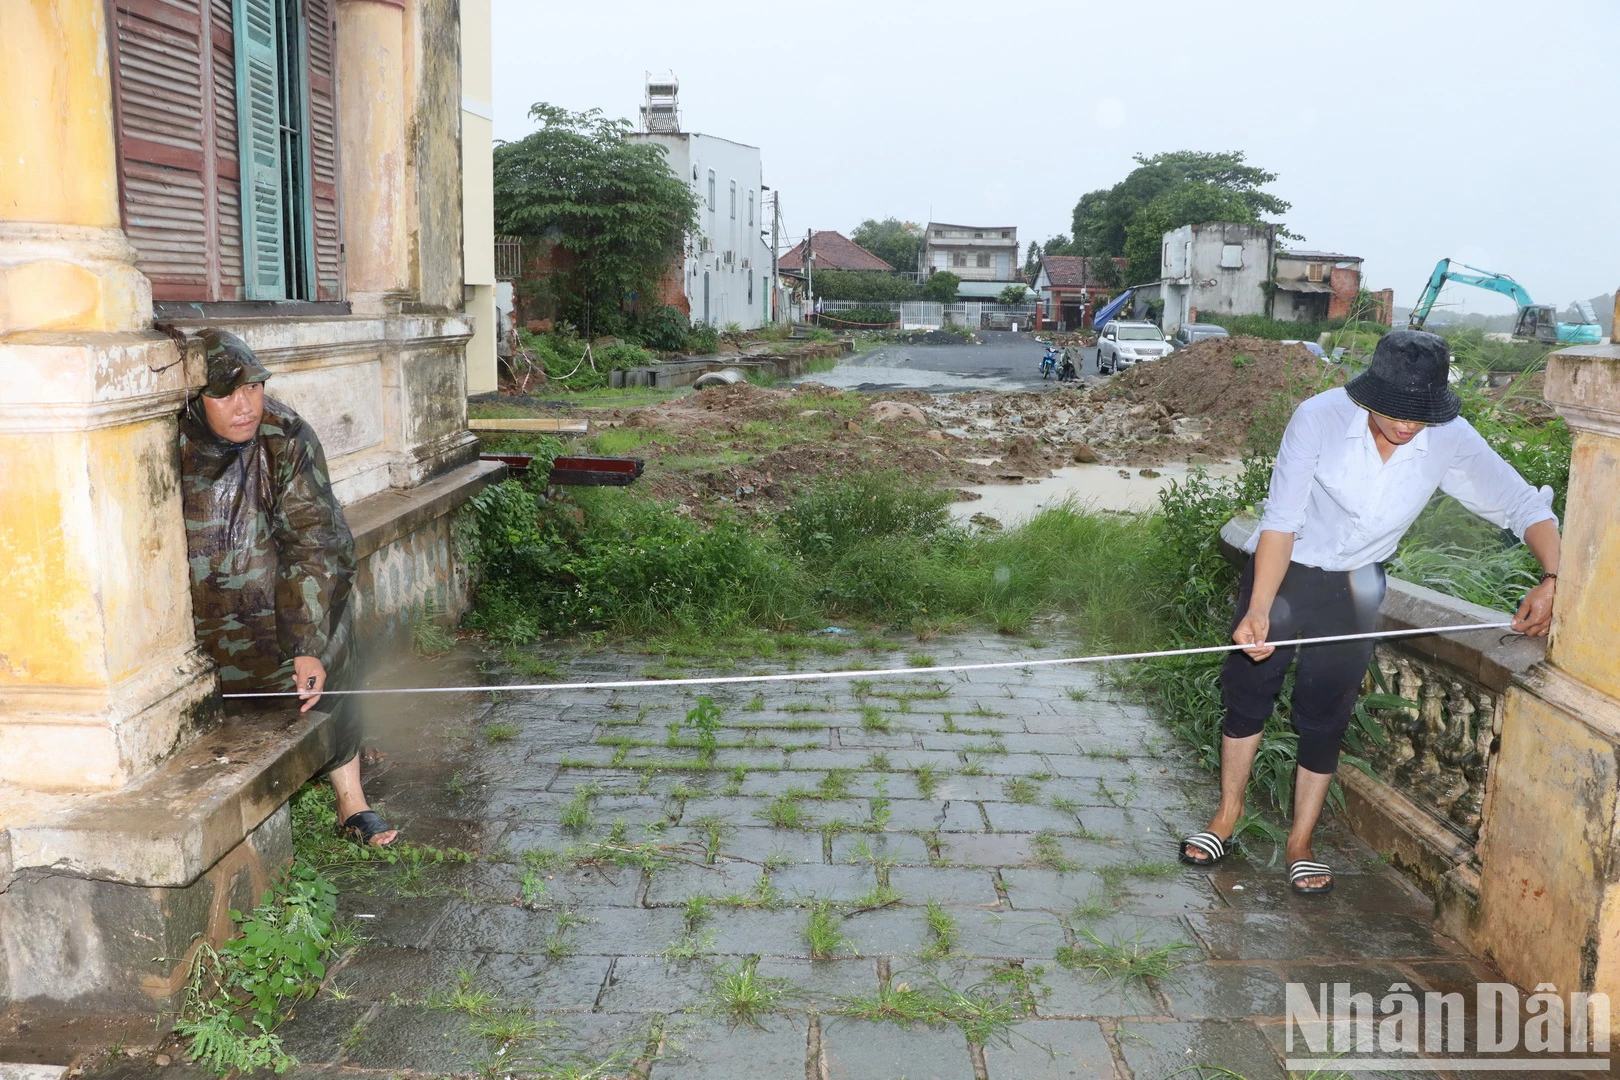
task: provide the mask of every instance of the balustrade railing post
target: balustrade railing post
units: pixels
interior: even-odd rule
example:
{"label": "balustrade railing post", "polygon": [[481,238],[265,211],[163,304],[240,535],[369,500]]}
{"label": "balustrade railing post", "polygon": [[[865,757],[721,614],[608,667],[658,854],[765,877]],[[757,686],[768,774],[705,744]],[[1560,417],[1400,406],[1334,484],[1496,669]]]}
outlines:
{"label": "balustrade railing post", "polygon": [[1479,851],[1482,860],[1479,940],[1510,979],[1524,986],[1553,982],[1561,994],[1582,991],[1620,997],[1620,530],[1614,524],[1620,513],[1620,346],[1602,345],[1563,350],[1551,356],[1544,395],[1575,432],[1552,642],[1546,660],[1515,680],[1505,696],[1498,756],[1490,781]]}

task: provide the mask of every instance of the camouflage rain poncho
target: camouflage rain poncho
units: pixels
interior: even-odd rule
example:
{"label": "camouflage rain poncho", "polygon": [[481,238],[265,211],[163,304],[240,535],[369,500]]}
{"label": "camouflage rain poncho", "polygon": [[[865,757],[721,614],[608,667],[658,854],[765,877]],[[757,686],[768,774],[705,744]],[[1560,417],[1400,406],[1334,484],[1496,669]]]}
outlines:
{"label": "camouflage rain poncho", "polygon": [[[200,399],[194,399],[181,416],[180,431],[182,490],[191,574],[195,631],[199,642],[218,662],[224,692],[293,689],[292,657],[305,654],[321,659],[328,672],[327,689],[340,688],[352,633],[348,597],[356,566],[353,539],[331,487],[322,448],[313,431],[291,408],[267,396],[257,436],[240,445],[213,434]],[[322,700],[320,707],[328,711],[347,699]]]}

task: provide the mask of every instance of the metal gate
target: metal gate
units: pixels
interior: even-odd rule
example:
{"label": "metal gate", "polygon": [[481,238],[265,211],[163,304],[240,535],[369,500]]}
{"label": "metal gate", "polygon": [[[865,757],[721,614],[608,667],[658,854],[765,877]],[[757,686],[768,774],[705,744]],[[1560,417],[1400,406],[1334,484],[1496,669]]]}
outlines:
{"label": "metal gate", "polygon": [[944,305],[937,302],[903,302],[899,305],[901,327],[908,330],[917,329],[937,329],[944,324]]}

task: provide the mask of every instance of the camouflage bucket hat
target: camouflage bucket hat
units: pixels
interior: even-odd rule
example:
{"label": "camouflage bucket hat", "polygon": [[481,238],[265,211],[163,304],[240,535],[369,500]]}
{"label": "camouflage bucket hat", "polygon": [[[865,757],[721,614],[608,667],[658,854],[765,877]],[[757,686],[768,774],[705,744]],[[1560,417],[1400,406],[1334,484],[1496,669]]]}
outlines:
{"label": "camouflage bucket hat", "polygon": [[205,396],[216,398],[228,397],[241,386],[251,383],[261,383],[269,379],[271,374],[242,339],[232,333],[215,328],[205,328],[199,335],[206,349],[207,379],[203,392]]}

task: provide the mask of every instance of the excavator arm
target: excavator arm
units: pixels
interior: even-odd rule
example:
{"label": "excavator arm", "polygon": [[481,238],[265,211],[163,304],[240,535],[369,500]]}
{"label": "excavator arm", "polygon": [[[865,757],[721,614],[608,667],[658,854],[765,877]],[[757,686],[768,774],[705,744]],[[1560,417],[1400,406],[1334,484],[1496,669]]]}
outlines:
{"label": "excavator arm", "polygon": [[1507,275],[1484,270],[1464,264],[1457,264],[1462,270],[1453,270],[1450,258],[1443,258],[1438,262],[1409,319],[1409,327],[1416,329],[1422,328],[1445,283],[1449,281],[1470,285],[1507,296],[1513,299],[1520,309],[1533,305],[1533,300],[1523,286]]}

